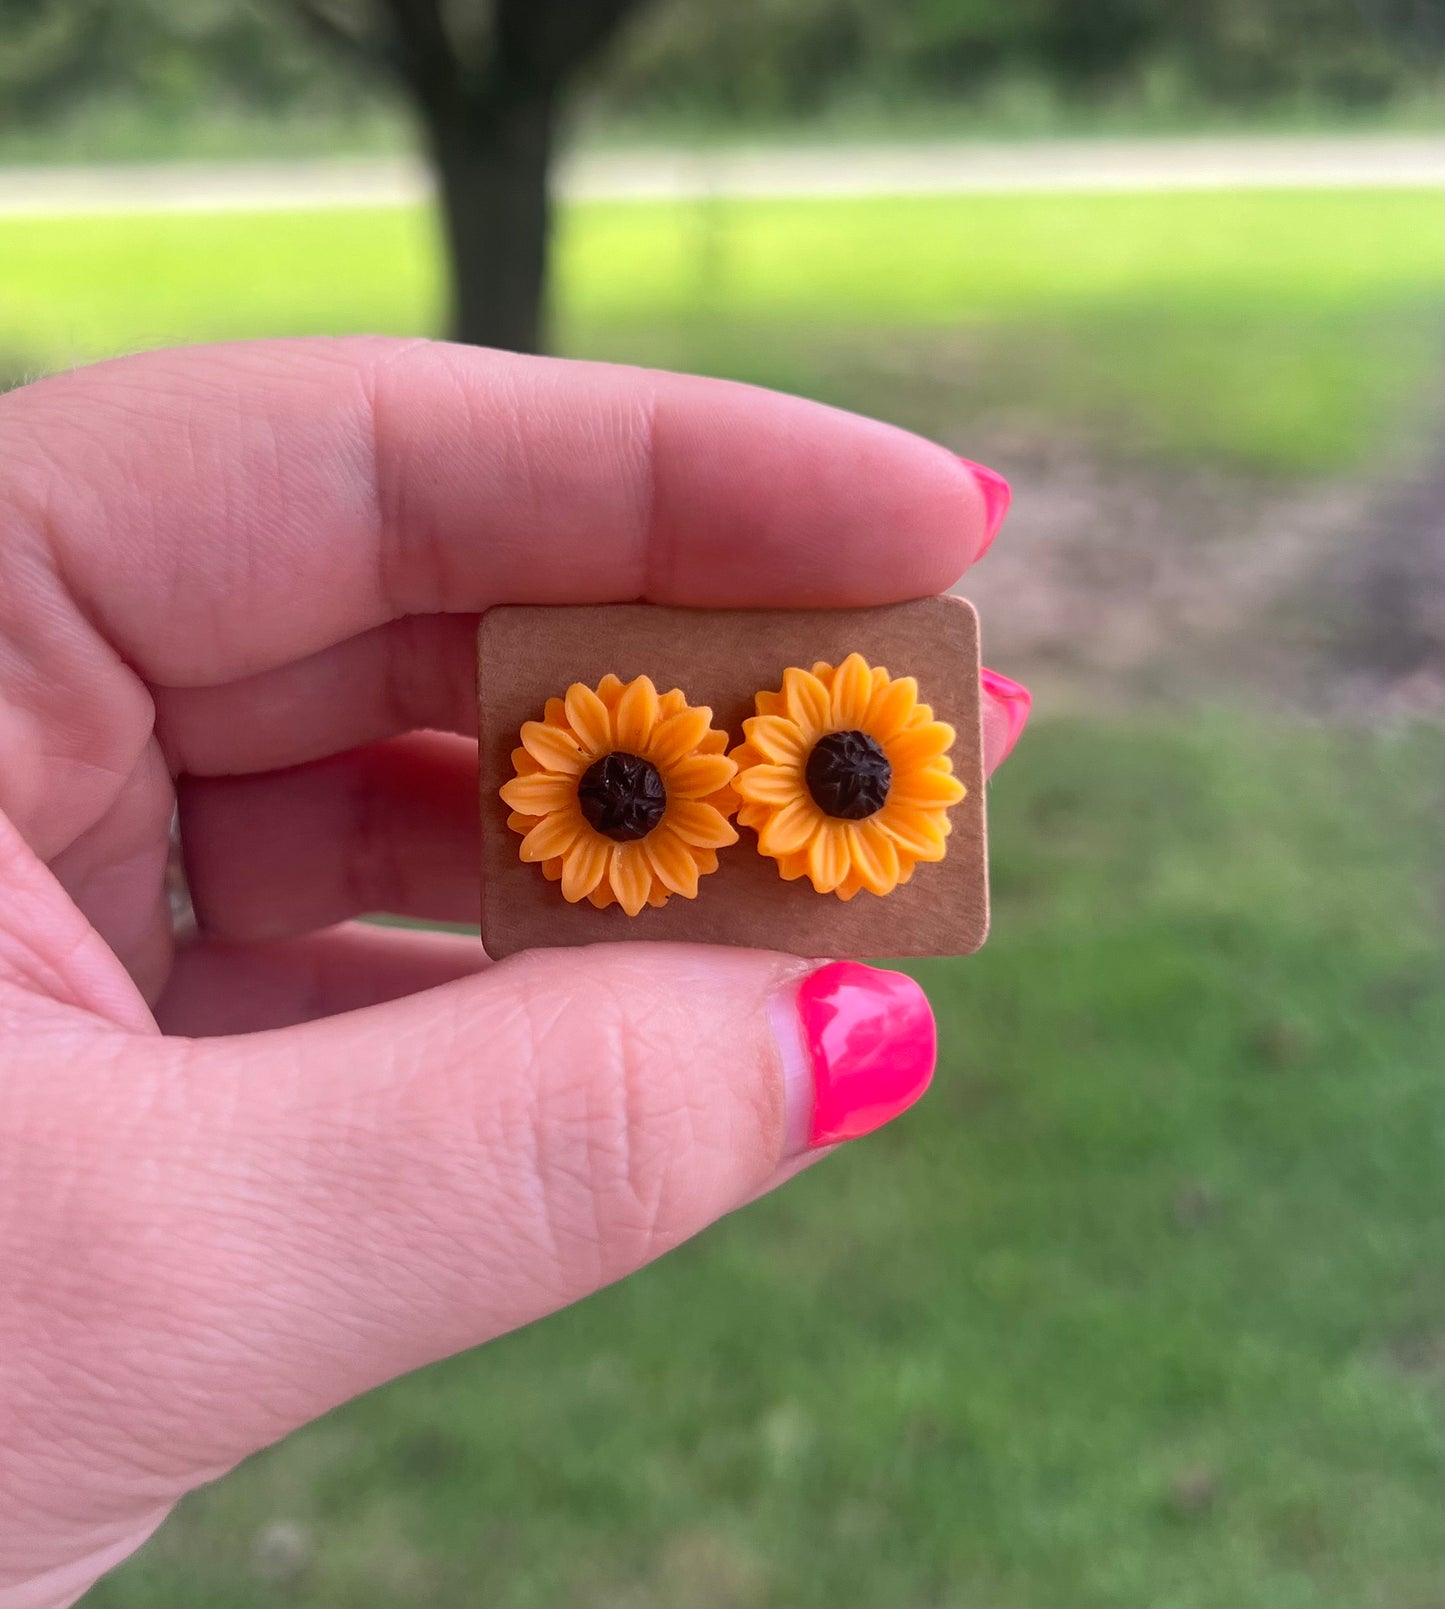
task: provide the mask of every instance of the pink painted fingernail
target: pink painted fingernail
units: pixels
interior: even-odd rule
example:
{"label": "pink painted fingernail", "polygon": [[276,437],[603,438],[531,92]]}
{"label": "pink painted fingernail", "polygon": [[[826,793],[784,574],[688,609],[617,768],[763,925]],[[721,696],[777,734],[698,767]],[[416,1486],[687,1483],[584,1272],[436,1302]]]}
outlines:
{"label": "pink painted fingernail", "polygon": [[992,544],[1007,514],[1011,500],[1011,488],[1007,479],[991,468],[960,456],[960,461],[967,467],[977,482],[984,500],[986,520],[985,542],[977,557],[982,557]]}
{"label": "pink painted fingernail", "polygon": [[986,701],[984,717],[986,723],[993,714],[1005,724],[1005,736],[996,763],[1007,757],[1017,742],[1029,718],[1032,702],[1032,694],[1026,686],[983,666],[980,670],[980,685]]}
{"label": "pink painted fingernail", "polygon": [[805,978],[796,993],[796,1019],[810,1090],[795,1090],[799,1108],[811,1099],[807,1124],[798,1123],[798,1140],[813,1149],[866,1135],[899,1115],[921,1097],[932,1079],[936,1050],[936,1030],[931,1008],[921,987],[905,975],[846,961],[826,965]]}

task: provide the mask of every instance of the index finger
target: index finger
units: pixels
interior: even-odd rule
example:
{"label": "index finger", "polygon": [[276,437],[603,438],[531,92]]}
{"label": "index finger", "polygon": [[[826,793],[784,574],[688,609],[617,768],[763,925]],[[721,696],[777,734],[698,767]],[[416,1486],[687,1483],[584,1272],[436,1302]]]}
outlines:
{"label": "index finger", "polygon": [[500,602],[658,601],[678,605],[856,606],[928,594],[946,588],[985,546],[986,504],[974,475],[947,450],[885,424],[746,385],[608,365],[530,358],[447,344],[364,338],[268,342],[152,353],[53,378],[0,399],[0,502],[17,509],[90,620],[149,682],[204,686],[275,667],[403,615],[478,611]]}

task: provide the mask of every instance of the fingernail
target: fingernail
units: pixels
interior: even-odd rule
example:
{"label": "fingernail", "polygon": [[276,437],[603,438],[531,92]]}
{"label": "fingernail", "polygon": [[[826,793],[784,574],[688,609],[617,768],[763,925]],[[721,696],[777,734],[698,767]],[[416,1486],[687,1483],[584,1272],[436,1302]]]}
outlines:
{"label": "fingernail", "polygon": [[985,721],[993,718],[1001,720],[1005,727],[1005,736],[998,756],[999,762],[1010,753],[1029,719],[1032,701],[1032,695],[1027,687],[984,666],[980,671],[980,683],[985,699]]}
{"label": "fingernail", "polygon": [[1007,514],[1011,500],[1011,488],[1007,479],[991,468],[960,456],[960,461],[967,467],[977,482],[984,500],[986,520],[985,542],[978,555],[980,559],[992,544]]}
{"label": "fingernail", "polygon": [[794,1149],[812,1149],[864,1136],[898,1116],[920,1098],[931,1082],[936,1054],[936,1032],[932,1011],[921,987],[905,975],[845,961],[825,965],[802,980],[794,998],[792,1039],[799,1050],[797,1077],[789,1080],[790,1134]]}

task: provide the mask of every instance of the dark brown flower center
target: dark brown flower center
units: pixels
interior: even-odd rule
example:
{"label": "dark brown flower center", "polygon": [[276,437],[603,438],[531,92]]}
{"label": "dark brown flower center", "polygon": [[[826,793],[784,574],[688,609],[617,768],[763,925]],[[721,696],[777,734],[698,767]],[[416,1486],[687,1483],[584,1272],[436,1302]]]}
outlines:
{"label": "dark brown flower center", "polygon": [[649,761],[630,753],[615,750],[594,762],[584,773],[578,786],[578,800],[583,816],[596,831],[617,841],[631,841],[644,837],[659,824],[666,808],[666,791],[660,774]]}
{"label": "dark brown flower center", "polygon": [[876,813],[886,801],[892,778],[891,767],[881,747],[872,737],[858,729],[831,733],[819,740],[810,753],[806,766],[805,777],[809,791],[821,810],[829,816],[859,821]]}

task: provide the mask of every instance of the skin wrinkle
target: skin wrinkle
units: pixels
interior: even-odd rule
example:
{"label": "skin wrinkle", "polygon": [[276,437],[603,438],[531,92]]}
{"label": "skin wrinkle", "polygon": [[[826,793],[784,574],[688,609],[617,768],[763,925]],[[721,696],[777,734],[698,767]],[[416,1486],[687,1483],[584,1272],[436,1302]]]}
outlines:
{"label": "skin wrinkle", "polygon": [[[178,397],[168,364],[157,373],[120,365],[110,374],[111,384],[88,402],[102,426],[100,439],[111,447],[113,463],[84,456],[80,477],[72,463],[55,483],[70,495],[124,481],[128,519],[107,520],[98,490],[93,516],[71,514],[54,522],[53,546],[71,598],[96,631],[119,652],[121,639],[107,618],[108,598],[84,585],[73,569],[68,531],[78,552],[87,547],[82,533],[104,533],[103,540],[115,555],[108,568],[114,578],[128,575],[127,548],[137,549],[136,562],[158,607],[149,640],[136,646],[137,673],[145,680],[147,664],[169,659],[174,635],[223,641],[229,606],[250,596],[231,573],[223,573],[211,599],[205,589],[186,589],[186,568],[190,555],[187,544],[147,546],[143,535],[164,519],[164,510],[156,508],[143,464],[152,448],[157,414],[163,416]],[[196,429],[197,396],[190,388],[178,395],[184,414],[178,428],[167,431],[167,450],[179,450],[190,467],[190,481],[203,485],[210,481]],[[217,557],[222,568],[242,562],[244,544],[229,544]],[[212,403],[233,400],[234,388],[217,382]],[[146,560],[148,553],[168,561],[159,575]],[[118,432],[104,423],[117,418],[132,428]],[[130,394],[144,400],[130,404]],[[68,424],[75,410],[66,410]]]}
{"label": "skin wrinkle", "polygon": [[72,1010],[85,1013],[88,1027],[99,1017],[127,1032],[154,1033],[154,1025],[131,981],[50,872],[32,853],[13,825],[0,812],[0,881],[7,896],[0,903],[0,978],[9,970],[12,989],[24,989],[28,981],[36,989],[31,1008],[38,1022],[47,1021],[53,1012]]}
{"label": "skin wrinkle", "polygon": [[[0,578],[5,584],[0,602],[25,596],[32,603],[24,618],[30,642],[17,642],[13,626],[7,629],[9,674],[0,679],[0,694],[11,707],[31,716],[31,765],[11,748],[0,778],[35,775],[30,798],[17,802],[0,791],[0,802],[36,853],[47,859],[101,822],[149,741],[155,710],[147,692],[81,606],[63,574],[62,547],[55,535],[54,474],[40,495],[38,519],[29,542],[18,542],[10,529],[0,547]],[[62,732],[71,737],[63,748],[52,747],[53,737]],[[66,803],[58,812],[50,801],[58,799]]]}
{"label": "skin wrinkle", "polygon": [[[545,474],[539,475],[535,451],[531,445],[527,422],[530,412],[535,414],[538,398],[522,394],[516,369],[508,362],[499,372],[497,393],[491,400],[493,405],[487,416],[478,419],[474,398],[468,396],[468,438],[478,440],[490,437],[501,443],[501,462],[507,467],[506,481],[516,486],[515,496],[523,511],[522,527],[539,528],[545,523],[546,501],[541,489],[549,477]],[[486,602],[508,601],[490,596]],[[558,465],[564,474],[568,466]]]}
{"label": "skin wrinkle", "polygon": [[[476,1208],[469,1199],[478,1193],[501,1194],[510,1206],[518,1198],[513,1190],[501,1190],[498,1175],[523,1146],[522,1134],[512,1135],[513,1124],[505,1120],[490,1134],[478,1129],[468,1143],[459,1144],[454,1123],[448,1121],[445,1136],[436,1142],[431,1133],[446,1115],[478,1110],[474,1090],[459,1089],[450,1096],[430,1077],[414,1082],[426,1120],[414,1131],[407,1123],[389,1125],[392,1138],[404,1146],[405,1169],[422,1168],[426,1184],[408,1197],[406,1219],[398,1220],[392,1248],[380,1243],[369,1247],[390,1269],[384,1277],[400,1310],[414,1311],[419,1296],[430,1296],[438,1312],[475,1304],[503,1273],[511,1283],[522,1266],[551,1267],[522,1222],[510,1210],[478,1236]],[[485,1322],[505,1330],[521,1320],[513,1310],[490,1311]],[[429,1044],[424,1063],[434,1066],[446,1052]],[[548,1307],[556,1304],[555,1282],[547,1281]],[[474,1233],[460,1234],[458,1224],[473,1224]],[[456,1346],[466,1345],[466,1335],[458,1334]],[[426,1228],[418,1232],[418,1213]]]}
{"label": "skin wrinkle", "polygon": [[[274,1155],[281,1168],[273,1176],[252,1167],[227,1182],[220,1198],[210,1181],[197,1178],[202,1197],[191,1223],[205,1234],[210,1224],[226,1224],[241,1232],[223,1260],[232,1277],[260,1289],[275,1284],[274,1265],[307,1271],[300,1283],[288,1281],[252,1320],[265,1319],[254,1346],[245,1345],[244,1337],[225,1336],[223,1352],[240,1354],[227,1362],[214,1354],[197,1378],[199,1390],[214,1389],[216,1370],[239,1371],[229,1388],[255,1399],[270,1366],[270,1355],[277,1346],[294,1359],[310,1351],[318,1367],[330,1371],[356,1347],[358,1310],[338,1276],[354,1260],[358,1219],[347,1202],[364,1205],[373,1197],[378,1176],[356,1168],[357,1146],[367,1121],[358,1109],[350,1113],[306,1096],[305,1068],[298,1066],[295,1076],[298,1102],[283,1130],[293,1143]],[[291,1199],[297,1179],[314,1175],[329,1184],[325,1196],[301,1197],[303,1211],[281,1218],[255,1215],[261,1204]],[[228,1301],[225,1288],[208,1288],[203,1281],[196,1333],[216,1337],[214,1314]],[[278,1434],[295,1408],[291,1395],[278,1396],[274,1422]],[[415,1249],[399,1244],[391,1260],[392,1271],[408,1270]],[[379,1334],[394,1326],[379,1310],[369,1328]],[[333,1255],[316,1255],[331,1240],[337,1240]],[[255,1261],[255,1279],[245,1277],[246,1263]],[[241,1125],[233,1136],[244,1143],[247,1125]],[[337,1184],[343,1187],[340,1199],[330,1193]]]}
{"label": "skin wrinkle", "polygon": [[[539,1226],[544,1255],[533,1262],[535,1286],[544,1287],[561,1266],[561,1245],[552,1208],[552,1191],[548,1183],[548,1133],[545,1122],[548,1111],[546,1071],[539,1069],[539,1075],[531,1087],[530,1110],[513,1147],[523,1186],[514,1199],[531,1203]],[[529,1041],[540,1050],[547,1042],[533,1030]]]}
{"label": "skin wrinkle", "polygon": [[[589,985],[583,999],[572,998],[569,1009],[546,988],[534,985],[523,990],[527,1039],[538,1068],[530,1130],[522,1148],[529,1159],[528,1194],[545,1235],[548,1257],[543,1266],[551,1270],[549,1304],[561,1303],[567,1291],[602,1281],[598,1261],[598,1206],[587,1194],[589,1181],[596,1183],[592,1154],[592,1068],[578,1065],[570,1044],[572,1012],[584,1013],[598,1046],[597,1062],[611,1071],[610,1050],[616,1035],[615,1001],[610,991]],[[560,1225],[570,1217],[576,1221],[579,1210],[581,1217],[565,1235]],[[582,1163],[573,1160],[580,1143]],[[586,1264],[578,1267],[578,1252]],[[569,1241],[574,1251],[563,1249]]]}
{"label": "skin wrinkle", "polygon": [[[437,666],[424,652],[431,639],[424,626],[434,616],[407,616],[392,624],[392,629],[378,628],[385,647],[381,684],[383,707],[387,726],[391,731],[400,732],[431,725],[427,717],[428,692],[436,675]],[[476,696],[473,688],[467,701],[472,705],[472,725],[476,720]]]}
{"label": "skin wrinkle", "polygon": [[[630,1117],[617,1139],[622,1158],[621,1179],[636,1222],[628,1226],[628,1233],[615,1235],[617,1262],[625,1264],[633,1254],[641,1261],[651,1261],[670,1245],[669,1237],[659,1233],[664,1201],[676,1192],[669,1168],[646,1167],[639,1152],[638,1137],[657,1124],[656,1117],[644,1122]],[[673,1049],[665,1040],[652,1044],[645,1030],[622,1049],[623,1076],[628,1093],[628,1113],[637,1113],[652,1098],[650,1068],[668,1065]],[[669,1128],[678,1128],[684,1119],[695,1137],[697,1130],[695,1103],[688,1099],[687,1081],[684,1074],[678,1100],[665,1108]],[[664,1157],[696,1156],[698,1151],[670,1139],[663,1149]],[[599,1237],[599,1249],[613,1243]]]}
{"label": "skin wrinkle", "polygon": [[[198,362],[199,351],[164,362],[125,360],[99,367],[86,398],[88,407],[99,419],[126,409],[128,391],[154,398],[140,412],[145,429],[121,435],[135,445],[126,464],[127,495],[113,498],[110,519],[78,517],[67,521],[72,536],[104,525],[113,555],[141,540],[149,543],[133,578],[112,559],[105,569],[106,590],[94,597],[112,639],[121,643],[126,633],[111,629],[129,614],[142,615],[136,588],[142,581],[152,596],[175,597],[175,587],[184,585],[185,611],[161,611],[137,647],[136,661],[149,677],[180,684],[211,679],[210,664],[227,661],[224,680],[242,672],[253,649],[249,634],[233,629],[256,604],[254,579],[262,557],[285,573],[307,554],[318,510],[339,523],[350,511],[374,521],[376,501],[354,472],[368,460],[360,387],[353,402],[337,391],[323,392],[314,373],[320,348],[310,342],[271,347],[269,359],[249,358],[237,348],[219,349],[211,365]],[[197,397],[211,437],[186,455],[194,465],[175,479],[195,489],[212,526],[241,527],[245,539],[223,542],[151,541],[155,523],[145,506],[152,496],[155,422],[180,406],[195,419]],[[356,589],[342,601],[369,624],[386,616],[374,591]],[[256,485],[267,488],[276,505],[249,519]],[[257,404],[257,380],[279,382],[274,396]],[[297,432],[296,450],[288,457],[280,451],[283,432]],[[286,501],[298,476],[307,489],[304,502]],[[51,385],[69,391],[65,376],[36,388],[42,397]],[[179,641],[166,638],[168,622],[182,632]],[[339,578],[354,582],[362,578],[359,566]],[[317,479],[317,464],[333,470]],[[228,521],[227,508],[243,512]]]}
{"label": "skin wrinkle", "polygon": [[[408,443],[405,421],[410,411],[406,386],[414,380],[446,382],[454,397],[455,415],[465,421],[464,445],[472,449],[483,441],[492,449],[479,467],[478,506],[491,506],[505,488],[510,502],[525,501],[536,493],[529,475],[523,498],[514,483],[517,465],[526,473],[531,461],[525,446],[526,430],[503,354],[481,388],[468,383],[466,366],[457,363],[450,348],[424,342],[407,350],[399,361],[376,373],[374,414],[378,438]],[[403,471],[419,467],[406,451],[379,451],[375,471],[382,522],[380,583],[392,617],[443,612],[448,602],[467,598],[481,608],[499,599],[478,593],[474,582],[457,570],[451,542],[433,511],[436,500],[430,492],[414,497]],[[506,446],[511,436],[521,443],[514,452],[497,454],[498,443]],[[493,531],[486,544],[489,553],[505,538]],[[430,460],[420,467],[433,474],[441,467]],[[414,374],[419,350],[425,355],[419,376]],[[400,421],[389,428],[382,428],[387,418]],[[512,523],[525,527],[529,522],[525,517]],[[441,450],[428,443],[430,455]],[[380,383],[385,373],[390,389]]]}
{"label": "skin wrinkle", "polygon": [[170,821],[176,800],[171,779],[158,743],[151,737],[128,777],[120,781],[100,822],[80,834],[49,862],[53,874],[116,952],[130,957],[133,973],[149,997],[158,994],[170,966],[172,934],[164,887]]}
{"label": "skin wrinkle", "polygon": [[46,946],[49,954],[42,953],[25,934],[7,926],[0,929],[0,938],[7,942],[0,943],[0,977],[4,977],[8,986],[19,986],[24,1002],[32,997],[63,999],[68,992],[70,970],[68,963],[86,945],[89,935],[82,926],[59,940],[49,939]]}
{"label": "skin wrinkle", "polygon": [[[425,1056],[431,1064],[447,1065],[452,1053],[449,1047],[453,1033],[450,1027],[444,1044],[431,1044],[431,1034],[426,1045]],[[537,1035],[537,1043],[542,1044],[555,1030],[555,1021],[536,1016],[527,1036]],[[449,1109],[464,1113],[474,1109],[460,1088],[453,1100],[440,1102]],[[496,1142],[496,1135],[489,1143],[485,1133],[477,1133],[474,1146],[480,1147],[481,1154],[488,1154]],[[544,996],[545,1008],[552,1018],[560,1020],[555,1002]],[[555,1284],[549,1291],[549,1305],[560,1300]],[[530,1131],[534,1121],[527,1117],[520,1125]],[[434,1097],[434,1091],[428,1091],[428,1105]],[[512,1130],[512,1123],[506,1123],[505,1130]],[[555,1104],[548,1111],[555,1112]]]}
{"label": "skin wrinkle", "polygon": [[[383,355],[361,368],[358,378],[365,410],[366,429],[364,434],[370,448],[367,463],[367,495],[372,514],[369,538],[376,548],[376,592],[386,602],[388,618],[420,612],[406,607],[401,580],[408,574],[403,555],[394,555],[387,532],[413,529],[417,522],[405,505],[404,496],[389,493],[383,442],[388,434],[383,425],[385,409],[383,377],[395,369],[411,352],[430,343],[420,340],[408,343],[389,360]],[[428,545],[434,548],[437,541],[434,532]]]}
{"label": "skin wrinkle", "polygon": [[[448,1244],[459,1245],[468,1267],[488,1261],[507,1268],[508,1279],[524,1278],[548,1310],[557,1302],[554,1277],[555,1259],[540,1255],[539,1239],[515,1208],[527,1202],[533,1203],[532,1221],[541,1221],[542,1196],[539,1187],[539,1133],[545,1113],[540,1080],[532,1080],[514,1091],[491,1075],[503,1066],[513,1044],[542,1045],[541,1035],[551,1030],[541,1023],[533,990],[514,990],[501,995],[489,1031],[485,1062],[479,1065],[475,1040],[455,1017],[443,1017],[447,1035],[445,1051],[425,1052],[429,1063],[451,1066],[456,1098],[443,1104],[467,1130],[468,1144],[462,1150],[468,1178],[493,1178],[509,1209],[506,1217],[489,1221],[485,1241],[458,1242],[452,1230]],[[489,1100],[478,1103],[468,1087],[464,1069],[489,1090]],[[493,1315],[502,1330],[518,1322],[509,1315]],[[546,1001],[554,1018],[566,1010],[561,1001]]]}
{"label": "skin wrinkle", "polygon": [[657,487],[660,452],[658,423],[659,403],[655,391],[649,390],[634,403],[634,424],[629,438],[636,467],[637,497],[637,529],[640,534],[639,565],[640,584],[637,595],[640,600],[670,601],[674,595],[675,545],[663,533],[657,517]]}

